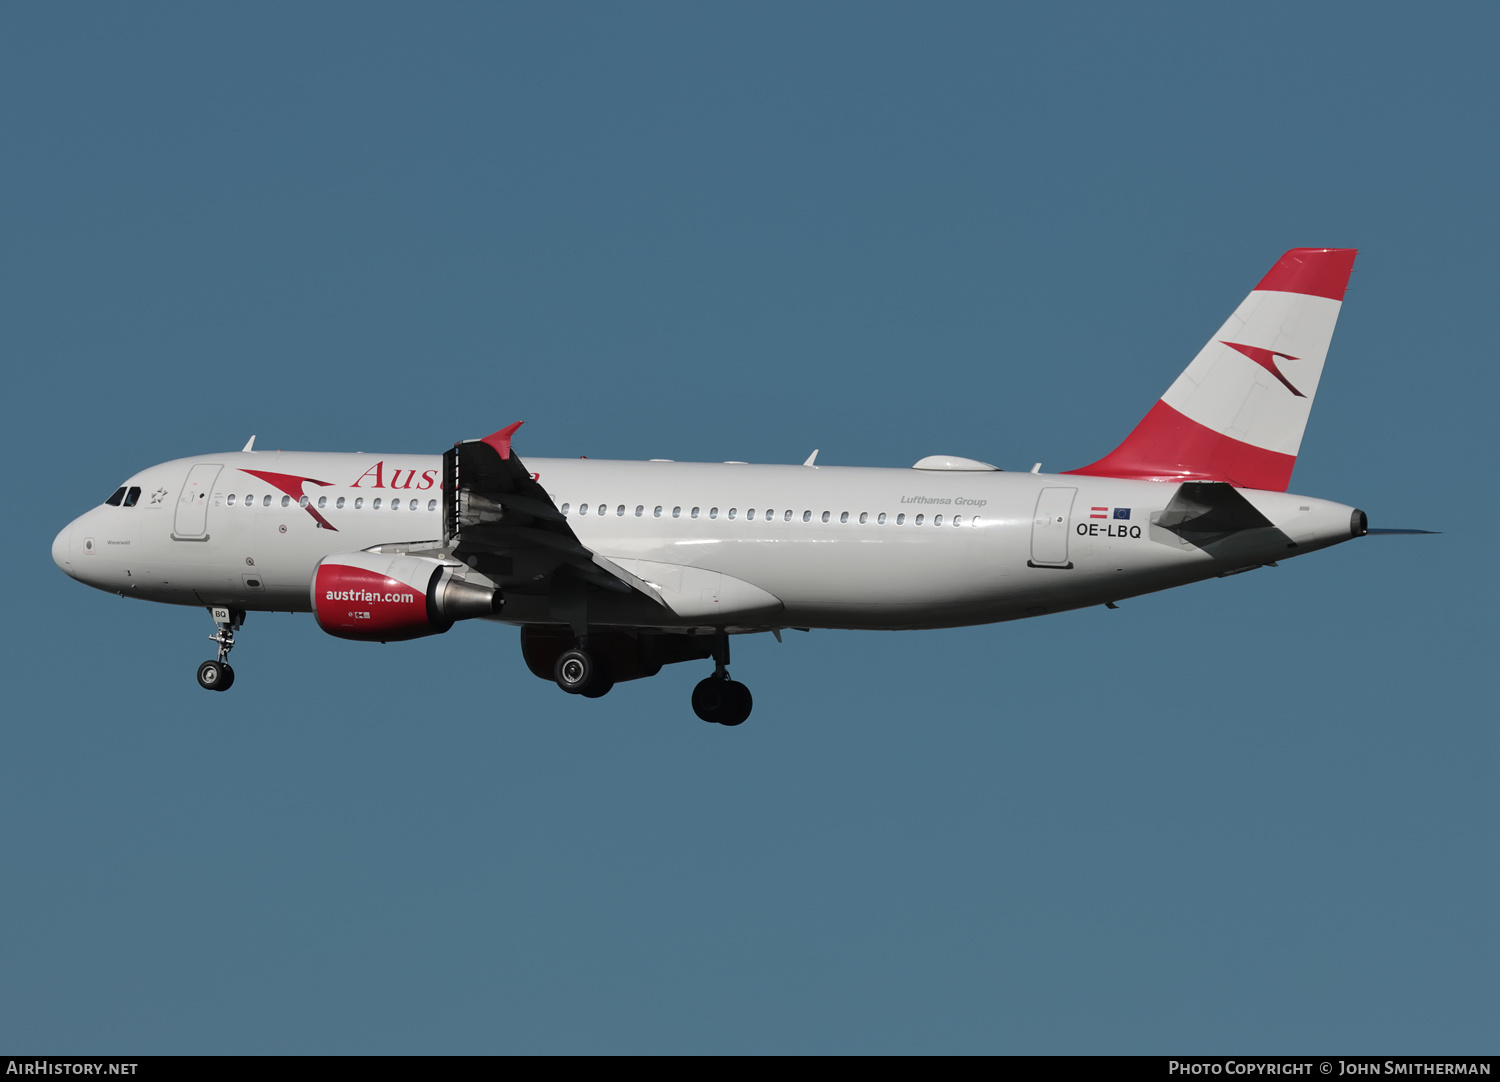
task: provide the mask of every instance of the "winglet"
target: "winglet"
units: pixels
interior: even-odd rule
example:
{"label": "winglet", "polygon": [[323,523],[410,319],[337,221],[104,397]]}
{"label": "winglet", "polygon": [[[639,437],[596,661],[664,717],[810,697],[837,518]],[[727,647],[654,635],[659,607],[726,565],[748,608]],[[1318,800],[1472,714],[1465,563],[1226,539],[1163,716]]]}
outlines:
{"label": "winglet", "polygon": [[242,449],[242,453],[249,452],[253,452],[253,447],[256,436],[252,435]]}
{"label": "winglet", "polygon": [[524,422],[517,422],[486,437],[482,441],[495,449],[502,460],[508,460],[511,453],[511,440],[513,435],[521,426]]}

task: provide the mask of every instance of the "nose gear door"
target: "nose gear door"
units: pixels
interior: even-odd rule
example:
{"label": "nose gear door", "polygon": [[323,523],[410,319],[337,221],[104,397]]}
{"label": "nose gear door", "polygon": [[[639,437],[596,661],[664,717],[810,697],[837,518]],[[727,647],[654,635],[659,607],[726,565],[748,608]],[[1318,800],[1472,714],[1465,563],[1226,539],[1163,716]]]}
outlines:
{"label": "nose gear door", "polygon": [[206,541],[208,537],[206,522],[214,482],[222,468],[222,464],[200,463],[192,467],[178,499],[172,535],[174,540]]}

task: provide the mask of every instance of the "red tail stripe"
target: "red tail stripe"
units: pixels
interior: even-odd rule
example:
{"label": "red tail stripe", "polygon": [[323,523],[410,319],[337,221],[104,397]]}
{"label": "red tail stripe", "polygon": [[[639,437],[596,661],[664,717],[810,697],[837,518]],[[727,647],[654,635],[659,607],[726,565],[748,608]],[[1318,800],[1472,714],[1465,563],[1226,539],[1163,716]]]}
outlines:
{"label": "red tail stripe", "polygon": [[1343,301],[1357,249],[1324,249],[1300,248],[1287,251],[1263,278],[1255,289],[1305,294]]}
{"label": "red tail stripe", "polygon": [[1228,482],[1239,487],[1279,491],[1286,491],[1297,457],[1251,445],[1203,426],[1159,400],[1121,445],[1100,461],[1068,473],[1083,475],[1158,481],[1207,480]]}

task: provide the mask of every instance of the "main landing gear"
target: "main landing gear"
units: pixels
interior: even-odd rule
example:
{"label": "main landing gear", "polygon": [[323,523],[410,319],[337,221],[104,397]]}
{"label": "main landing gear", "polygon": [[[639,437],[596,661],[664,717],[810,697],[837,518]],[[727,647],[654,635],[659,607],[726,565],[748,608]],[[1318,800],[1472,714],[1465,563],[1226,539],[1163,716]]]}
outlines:
{"label": "main landing gear", "polygon": [[197,681],[203,689],[215,691],[227,691],[234,683],[234,671],[227,661],[228,656],[235,643],[235,631],[243,625],[246,615],[244,611],[213,606],[209,611],[216,624],[216,633],[208,638],[219,645],[217,660],[204,661],[197,670]]}
{"label": "main landing gear", "polygon": [[598,698],[608,693],[613,685],[606,663],[587,649],[587,639],[583,638],[578,646],[564,652],[559,656],[554,669],[554,677],[560,689],[571,694],[579,694],[589,698]]}
{"label": "main landing gear", "polygon": [[[701,639],[677,656],[664,658],[658,653],[645,655],[644,661],[619,653],[619,643],[605,635],[591,650],[587,636],[580,636],[572,646],[557,655],[551,671],[553,679],[563,691],[597,699],[612,690],[616,675],[625,680],[654,675],[662,666],[663,661],[682,661],[703,657]],[[741,724],[749,717],[753,704],[752,697],[745,685],[730,678],[727,668],[729,661],[728,634],[720,630],[713,635],[711,656],[716,664],[714,674],[698,684],[692,692],[692,706],[696,715],[705,722],[734,726]],[[538,663],[528,654],[528,664],[538,676],[547,673],[545,661]],[[611,671],[611,660],[618,667]]]}
{"label": "main landing gear", "polygon": [[713,655],[715,666],[714,674],[697,684],[692,694],[692,706],[696,715],[703,721],[728,726],[736,726],[744,722],[752,711],[753,701],[750,691],[744,684],[730,678],[727,669],[729,662],[728,634],[720,631],[715,637]]}

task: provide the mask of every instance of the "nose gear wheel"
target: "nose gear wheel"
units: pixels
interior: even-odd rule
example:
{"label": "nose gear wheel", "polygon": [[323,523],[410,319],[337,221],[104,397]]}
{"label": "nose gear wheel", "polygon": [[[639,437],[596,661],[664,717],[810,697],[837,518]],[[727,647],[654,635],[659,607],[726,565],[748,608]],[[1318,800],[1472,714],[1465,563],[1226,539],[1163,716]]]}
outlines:
{"label": "nose gear wheel", "polygon": [[208,638],[218,646],[217,659],[203,662],[198,668],[197,679],[201,688],[221,692],[228,690],[234,682],[234,669],[227,663],[229,654],[235,644],[235,631],[243,625],[246,615],[244,611],[212,606],[209,611],[216,624],[216,632]]}

